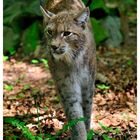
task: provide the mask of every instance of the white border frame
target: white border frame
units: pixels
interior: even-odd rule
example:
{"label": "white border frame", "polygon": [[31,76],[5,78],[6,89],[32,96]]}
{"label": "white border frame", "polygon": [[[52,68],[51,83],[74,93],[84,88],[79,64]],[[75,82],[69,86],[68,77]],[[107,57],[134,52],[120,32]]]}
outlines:
{"label": "white border frame", "polygon": [[139,33],[140,29],[140,22],[139,18],[140,14],[140,1],[138,0],[137,1],[137,140],[139,140],[140,138],[140,100],[139,102],[140,96],[140,37],[139,35],[140,31]]}
{"label": "white border frame", "polygon": [[0,104],[0,140],[3,140],[3,2],[4,1],[0,0],[0,101],[1,99]]}

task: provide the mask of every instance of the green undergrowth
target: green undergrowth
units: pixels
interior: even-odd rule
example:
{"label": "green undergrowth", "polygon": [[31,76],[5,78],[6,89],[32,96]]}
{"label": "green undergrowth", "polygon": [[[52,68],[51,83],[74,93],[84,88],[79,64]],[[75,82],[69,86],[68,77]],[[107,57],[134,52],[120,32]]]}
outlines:
{"label": "green undergrowth", "polygon": [[[59,138],[59,136],[60,136],[64,133],[71,129],[72,129],[72,127],[76,125],[78,122],[85,121],[85,118],[79,118],[71,121],[64,125],[62,129],[58,131],[55,135],[47,134],[41,134],[41,130],[40,129],[40,134],[36,135],[35,135],[31,132],[30,131],[26,125],[26,123],[19,120],[15,118],[5,118],[4,121],[4,123],[8,124],[19,129],[20,129],[20,130],[22,134],[22,135],[19,136],[15,135],[9,136],[5,136],[5,139],[7,140],[11,140],[11,138],[15,140],[20,139],[22,137],[23,137],[29,140],[55,140]],[[99,123],[102,128],[107,132],[105,133],[112,133],[116,134],[120,133],[120,131],[117,127],[115,130],[113,128],[104,126],[102,123]],[[93,140],[94,137],[100,135],[99,132],[95,132],[94,130],[90,130],[87,135],[87,140]],[[112,138],[111,138],[106,134],[102,134],[102,136],[103,140],[112,140]],[[38,127],[41,129],[40,125],[38,123]]]}
{"label": "green undergrowth", "polygon": [[31,62],[33,64],[37,64],[42,63],[46,68],[50,67],[48,65],[48,60],[43,58],[39,58],[41,59],[32,59]]}

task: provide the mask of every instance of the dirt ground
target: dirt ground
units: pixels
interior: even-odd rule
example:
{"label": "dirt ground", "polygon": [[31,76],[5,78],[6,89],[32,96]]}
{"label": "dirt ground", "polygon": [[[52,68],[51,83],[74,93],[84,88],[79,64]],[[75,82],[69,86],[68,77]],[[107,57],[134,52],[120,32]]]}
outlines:
{"label": "dirt ground", "polygon": [[[103,139],[103,134],[107,134],[111,139],[122,140],[136,140],[136,131],[137,127],[136,112],[137,112],[136,105],[136,82],[137,84],[136,77],[136,47],[122,48],[109,48],[100,46],[97,50],[97,64],[98,68],[96,84],[96,91],[93,99],[94,105],[92,113],[92,123],[93,129],[96,133],[94,138],[97,140]],[[4,62],[4,107],[3,109],[4,119],[11,118],[15,118],[25,123],[25,124],[34,135],[43,134],[48,134],[55,135],[63,126],[67,121],[60,103],[60,100],[55,91],[55,87],[48,68],[45,67],[43,63],[33,64],[30,62],[21,61],[14,58],[10,58],[10,60]],[[19,129],[9,124],[4,122],[4,140],[13,139],[12,136],[18,136],[18,140],[24,140],[26,139]],[[69,132],[64,132],[58,139],[65,139],[69,136]],[[8,138],[9,135],[12,138]]]}

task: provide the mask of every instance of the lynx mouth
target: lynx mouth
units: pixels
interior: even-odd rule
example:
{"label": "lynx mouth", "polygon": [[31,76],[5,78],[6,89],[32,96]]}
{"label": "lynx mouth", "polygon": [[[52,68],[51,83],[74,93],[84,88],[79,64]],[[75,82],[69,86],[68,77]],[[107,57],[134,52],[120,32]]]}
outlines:
{"label": "lynx mouth", "polygon": [[52,53],[59,55],[64,54],[65,53],[65,49],[64,48],[60,48],[52,51],[54,52]]}
{"label": "lynx mouth", "polygon": [[55,50],[52,50],[52,54],[55,59],[58,60],[62,59],[66,52],[67,51],[63,48],[59,48]]}
{"label": "lynx mouth", "polygon": [[52,54],[55,59],[55,60],[59,60],[69,62],[69,63],[72,62],[73,57],[73,53],[72,53],[71,49],[65,46],[65,47],[58,48],[54,50],[53,48],[52,53]]}

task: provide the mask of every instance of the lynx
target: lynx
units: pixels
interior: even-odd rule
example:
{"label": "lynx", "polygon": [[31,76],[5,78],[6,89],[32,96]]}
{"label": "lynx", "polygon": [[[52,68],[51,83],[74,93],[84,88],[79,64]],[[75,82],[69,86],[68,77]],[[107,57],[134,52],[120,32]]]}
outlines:
{"label": "lynx", "polygon": [[95,78],[96,64],[95,49],[95,45],[93,36],[91,32],[91,26],[89,20],[89,13],[90,15],[89,9],[85,7],[81,0],[49,0],[46,5],[41,3],[40,7],[43,15],[44,34],[47,56],[51,73],[55,81],[57,89],[63,105],[66,116],[68,121],[79,118],[84,118],[87,120],[78,122],[71,130],[71,140],[87,140],[87,133],[90,128],[91,115],[92,105],[92,99],[95,87],[94,88]]}

